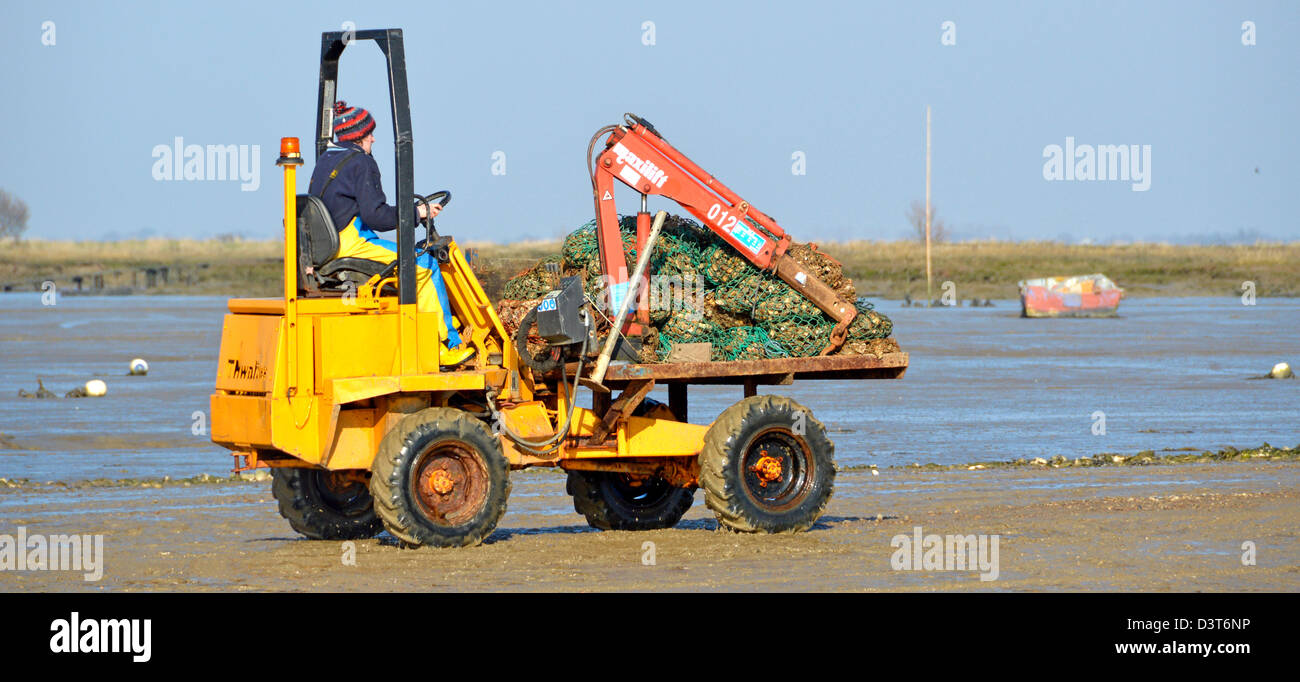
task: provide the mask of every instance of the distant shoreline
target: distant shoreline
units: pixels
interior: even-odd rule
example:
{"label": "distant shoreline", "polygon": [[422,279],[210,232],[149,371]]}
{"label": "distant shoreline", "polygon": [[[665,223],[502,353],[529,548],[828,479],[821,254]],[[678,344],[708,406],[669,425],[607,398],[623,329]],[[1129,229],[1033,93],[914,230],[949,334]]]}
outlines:
{"label": "distant shoreline", "polygon": [[[1246,282],[1253,282],[1255,297],[1300,297],[1300,243],[1211,246],[1152,244],[1102,245],[1070,245],[1048,242],[965,242],[937,245],[933,252],[933,298],[942,295],[944,282],[952,282],[958,299],[1015,299],[1019,280],[1032,277],[1103,272],[1125,288],[1127,297],[1242,296]],[[259,297],[279,295],[281,288],[281,242],[277,240],[150,240],[106,242],[23,241],[0,250],[0,291],[40,291],[43,283],[50,280],[61,293],[218,295]],[[843,263],[859,294],[888,301],[910,297],[920,302],[926,298],[924,251],[920,244],[908,241],[878,242],[820,242],[820,249]],[[498,298],[506,280],[545,256],[560,252],[560,241],[510,244],[466,243],[462,248],[475,250],[475,268],[488,295]]]}

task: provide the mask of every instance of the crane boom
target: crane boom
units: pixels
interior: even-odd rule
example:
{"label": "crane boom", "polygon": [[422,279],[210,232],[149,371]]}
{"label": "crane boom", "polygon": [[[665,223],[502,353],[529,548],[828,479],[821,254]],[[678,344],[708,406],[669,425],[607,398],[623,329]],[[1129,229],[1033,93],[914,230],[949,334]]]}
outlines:
{"label": "crane boom", "polygon": [[[792,239],[776,221],[746,201],[669,144],[648,121],[629,113],[624,125],[611,126],[597,133],[597,138],[608,129],[609,134],[592,170],[600,262],[610,288],[609,310],[616,312],[625,295],[647,291],[644,280],[630,293],[628,266],[624,255],[613,189],[615,179],[642,194],[642,207],[638,215],[638,250],[643,246],[651,218],[645,208],[645,197],[656,194],[674,200],[755,266],[776,275],[837,322],[822,355],[831,353],[844,343],[849,325],[858,313],[854,305],[839,298],[836,292],[787,254]],[[638,323],[648,322],[647,296],[638,296]],[[640,330],[632,322],[622,332],[633,335]]]}

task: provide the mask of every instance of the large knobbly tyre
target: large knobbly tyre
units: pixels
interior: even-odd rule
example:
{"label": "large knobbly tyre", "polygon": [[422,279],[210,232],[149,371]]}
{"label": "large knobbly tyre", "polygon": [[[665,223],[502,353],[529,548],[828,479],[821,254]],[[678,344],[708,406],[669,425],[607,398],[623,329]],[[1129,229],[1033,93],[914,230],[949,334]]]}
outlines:
{"label": "large knobbly tyre", "polygon": [[603,530],[650,530],[674,527],[693,503],[694,490],[673,486],[664,478],[652,477],[638,480],[621,473],[604,472],[569,471],[566,490],[573,498],[575,511],[584,516],[592,527]]}
{"label": "large knobbly tyre", "polygon": [[372,467],[370,489],[375,501],[375,509],[389,533],[410,546],[460,547],[479,544],[492,533],[505,510],[510,487],[507,463],[497,438],[482,421],[459,409],[434,407],[408,415],[386,434],[382,440]]}
{"label": "large knobbly tyre", "polygon": [[749,397],[726,409],[706,433],[700,456],[700,479],[707,506],[714,511],[721,525],[737,532],[797,532],[810,528],[822,514],[831,497],[834,477],[833,446],[822,424],[805,408],[789,398],[771,395]]}
{"label": "large knobbly tyre", "polygon": [[382,524],[373,507],[371,494],[364,483],[343,473],[316,469],[283,467],[272,469],[272,492],[278,503],[280,514],[287,519],[294,530],[311,539],[320,540],[351,540],[372,538],[382,530]]}

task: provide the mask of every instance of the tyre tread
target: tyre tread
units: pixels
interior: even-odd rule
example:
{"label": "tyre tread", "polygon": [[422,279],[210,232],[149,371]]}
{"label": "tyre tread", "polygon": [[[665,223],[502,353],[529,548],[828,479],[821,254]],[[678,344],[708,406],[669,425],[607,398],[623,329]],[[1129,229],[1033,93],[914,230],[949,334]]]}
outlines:
{"label": "tyre tread", "polygon": [[575,511],[586,518],[590,526],[602,530],[619,530],[634,531],[663,529],[675,526],[693,503],[694,490],[674,489],[673,498],[667,507],[654,517],[634,518],[623,515],[605,499],[600,483],[601,472],[569,471],[565,491],[572,497]]}
{"label": "tyre tread", "polygon": [[[705,491],[705,501],[723,527],[736,532],[748,533],[765,532],[798,532],[809,529],[824,512],[832,495],[834,474],[833,445],[827,437],[824,425],[808,410],[793,400],[779,395],[763,395],[743,399],[724,410],[706,433],[699,457],[701,486]],[[743,445],[735,440],[754,420],[764,420],[775,414],[789,414],[804,412],[807,429],[803,437],[809,441],[819,471],[825,471],[827,481],[813,501],[813,506],[799,509],[797,517],[778,521],[763,518],[744,500],[743,481],[727,474],[733,465],[732,458],[743,456],[737,449]]]}
{"label": "tyre tread", "polygon": [[[408,459],[418,454],[413,451],[413,443],[428,433],[449,433],[459,440],[472,443],[475,437],[487,435],[495,445],[495,439],[481,422],[468,413],[454,408],[430,407],[403,417],[382,439],[372,466],[371,489],[376,511],[387,531],[407,546],[433,545],[443,547],[463,547],[479,544],[490,535],[505,512],[510,491],[509,467],[498,445],[485,455],[489,481],[488,503],[493,506],[488,516],[490,522],[466,532],[445,534],[428,532],[419,525],[411,510],[404,503],[403,476],[402,470]],[[491,489],[496,478],[504,478],[504,492],[494,501]],[[472,434],[472,429],[482,429],[484,433]]]}
{"label": "tyre tread", "polygon": [[373,503],[371,513],[356,517],[343,517],[327,509],[316,499],[308,481],[309,476],[318,475],[316,469],[280,467],[272,470],[272,493],[277,502],[280,515],[287,520],[293,530],[312,540],[355,540],[372,538],[384,529]]}

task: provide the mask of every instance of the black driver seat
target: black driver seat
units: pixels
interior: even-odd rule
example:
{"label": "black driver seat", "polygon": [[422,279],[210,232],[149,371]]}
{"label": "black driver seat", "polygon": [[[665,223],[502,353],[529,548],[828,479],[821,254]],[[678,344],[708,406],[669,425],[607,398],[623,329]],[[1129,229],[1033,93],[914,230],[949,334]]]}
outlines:
{"label": "black driver seat", "polygon": [[378,261],[352,257],[336,258],[339,247],[338,232],[334,225],[329,212],[320,198],[309,194],[298,194],[296,203],[297,217],[298,284],[299,293],[308,297],[338,295],[348,291],[356,291],[356,287],[383,271],[388,265]]}

